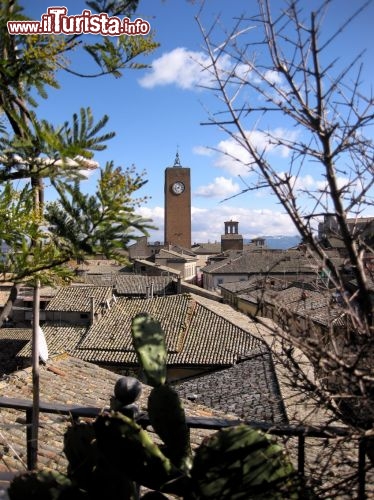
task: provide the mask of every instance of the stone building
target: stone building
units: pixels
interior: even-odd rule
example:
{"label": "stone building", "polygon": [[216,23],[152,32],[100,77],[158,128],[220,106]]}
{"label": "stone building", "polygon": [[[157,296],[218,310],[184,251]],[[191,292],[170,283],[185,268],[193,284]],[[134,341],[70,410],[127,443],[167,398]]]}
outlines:
{"label": "stone building", "polygon": [[243,236],[238,232],[238,228],[239,222],[231,220],[224,222],[225,228],[225,233],[221,237],[221,253],[229,250],[236,250],[243,251]]}

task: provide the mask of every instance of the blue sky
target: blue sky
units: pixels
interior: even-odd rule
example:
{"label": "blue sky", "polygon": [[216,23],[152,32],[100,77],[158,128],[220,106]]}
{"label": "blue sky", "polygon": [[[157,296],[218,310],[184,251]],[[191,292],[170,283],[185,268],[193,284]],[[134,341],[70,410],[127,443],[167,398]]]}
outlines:
{"label": "blue sky", "polygon": [[[223,199],[238,192],[245,187],[238,173],[245,179],[247,172],[207,148],[232,147],[227,137],[215,127],[199,125],[207,119],[206,109],[217,110],[217,102],[209,92],[198,87],[204,77],[195,61],[204,61],[203,42],[195,17],[200,5],[200,1],[190,2],[183,0],[141,0],[137,15],[149,21],[160,47],[145,60],[152,68],[138,71],[126,71],[120,80],[109,76],[98,79],[79,79],[65,73],[59,74],[60,90],[49,90],[49,99],[38,106],[41,116],[60,124],[83,106],[89,106],[98,120],[104,113],[110,116],[108,130],[116,131],[116,137],[108,142],[108,149],[95,157],[101,164],[110,159],[119,165],[128,166],[135,164],[139,171],[146,170],[148,182],[139,194],[151,197],[147,204],[139,210],[144,216],[152,218],[159,230],[151,233],[150,241],[163,240],[163,175],[165,167],[172,166],[178,146],[182,166],[191,167],[192,187],[192,242],[220,240],[225,220],[234,219],[239,221],[239,231],[248,238],[264,235],[295,235],[295,230],[282,209],[268,192],[245,194],[222,203]],[[372,28],[374,16],[374,1],[369,7],[344,33],[338,44],[333,45],[332,50],[346,63],[356,54],[366,47],[364,80],[367,88],[373,81],[374,54]],[[226,1],[206,0],[202,18],[205,26],[210,26],[216,15],[220,13],[223,23],[230,25],[232,18],[247,12],[252,16],[258,6],[256,1],[234,0]],[[26,14],[38,20],[49,6],[67,6],[69,15],[79,14],[86,5],[81,0],[68,0],[63,3],[41,0],[26,3]],[[331,30],[352,12],[352,2],[348,0],[333,1],[325,26],[327,30]],[[287,155],[282,150],[269,153],[280,169],[287,163]],[[301,187],[316,184],[318,173],[312,171],[300,179]],[[281,133],[292,133],[281,119],[271,125]],[[84,182],[84,190],[93,191],[95,184],[95,174]],[[87,62],[73,55],[73,68],[83,68]],[[320,5],[316,0],[304,0],[307,6]],[[272,4],[276,8],[285,2],[274,0]]]}

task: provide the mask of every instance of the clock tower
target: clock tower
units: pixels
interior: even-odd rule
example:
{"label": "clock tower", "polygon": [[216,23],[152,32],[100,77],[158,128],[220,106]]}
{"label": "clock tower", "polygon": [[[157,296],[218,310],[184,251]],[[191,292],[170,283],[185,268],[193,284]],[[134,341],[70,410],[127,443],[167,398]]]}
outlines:
{"label": "clock tower", "polygon": [[190,174],[190,169],[181,166],[178,151],[173,166],[165,169],[165,179],[164,192],[165,199],[164,212],[164,245],[175,244],[190,249],[191,247],[191,197]]}

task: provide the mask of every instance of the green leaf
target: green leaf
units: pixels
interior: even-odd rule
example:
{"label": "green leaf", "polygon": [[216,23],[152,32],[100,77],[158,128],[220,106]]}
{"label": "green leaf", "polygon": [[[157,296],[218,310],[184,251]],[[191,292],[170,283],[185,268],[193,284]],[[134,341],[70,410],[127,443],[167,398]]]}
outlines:
{"label": "green leaf", "polygon": [[278,445],[268,436],[244,424],[226,429],[220,431],[208,439],[197,449],[192,470],[192,477],[197,487],[198,499],[218,499],[222,500],[241,499],[245,500],[249,498],[259,500],[288,498],[289,499],[299,499],[299,486],[293,466],[285,455],[282,447]]}
{"label": "green leaf", "polygon": [[167,353],[163,331],[159,322],[146,313],[143,313],[133,317],[131,330],[132,332],[133,344],[137,354],[139,362],[143,371],[146,383],[155,387],[165,383],[166,379],[166,365]]}
{"label": "green leaf", "polygon": [[169,460],[152,440],[148,433],[132,420],[119,413],[113,413],[110,415],[105,415],[99,416],[94,425],[97,441],[97,445],[100,456],[105,462],[110,469],[121,474],[138,483],[152,489],[160,489],[163,484],[175,477],[177,473]]}
{"label": "green leaf", "polygon": [[191,453],[189,435],[189,430],[186,423],[185,414],[180,398],[176,391],[168,385],[160,385],[153,388],[148,399],[148,411],[151,424],[154,429],[166,445],[164,452],[176,466],[188,471],[191,466]]}
{"label": "green leaf", "polygon": [[56,471],[51,471],[46,470],[42,471],[25,473],[13,479],[8,489],[8,493],[10,500],[21,500],[25,499],[34,500],[58,500],[64,498],[73,498],[77,500],[86,498],[78,489],[66,476]]}

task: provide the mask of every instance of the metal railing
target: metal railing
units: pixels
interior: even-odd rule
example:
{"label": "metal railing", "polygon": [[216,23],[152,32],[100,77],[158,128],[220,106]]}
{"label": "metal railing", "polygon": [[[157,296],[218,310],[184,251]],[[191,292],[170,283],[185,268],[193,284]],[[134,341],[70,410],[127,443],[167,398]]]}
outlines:
{"label": "metal railing", "polygon": [[[303,478],[305,474],[305,446],[307,438],[322,438],[326,439],[348,437],[358,440],[357,476],[358,486],[357,500],[366,500],[366,453],[367,439],[362,437],[352,438],[347,428],[335,426],[327,426],[323,427],[296,425],[276,425],[263,422],[211,417],[191,417],[186,417],[188,427],[192,429],[218,430],[243,423],[247,424],[256,429],[271,434],[284,437],[297,437],[297,473]],[[32,400],[14,398],[0,397],[0,408],[12,409],[26,412],[26,438],[27,467],[30,471],[35,468],[35,459],[31,439],[32,409]],[[81,418],[95,418],[107,408],[91,407],[83,407],[78,405],[49,403],[41,401],[39,411],[43,413],[56,414],[69,416],[73,421]],[[145,429],[150,423],[147,413],[142,413],[135,421]]]}

